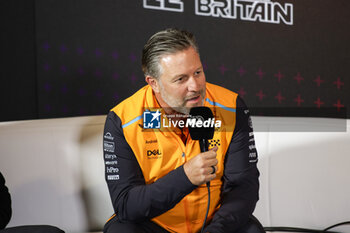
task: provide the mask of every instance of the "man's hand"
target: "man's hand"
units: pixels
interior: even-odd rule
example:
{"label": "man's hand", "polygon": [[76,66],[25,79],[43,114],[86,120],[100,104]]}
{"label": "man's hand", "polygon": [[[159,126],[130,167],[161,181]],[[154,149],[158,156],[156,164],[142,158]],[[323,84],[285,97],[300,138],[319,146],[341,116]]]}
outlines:
{"label": "man's hand", "polygon": [[[218,162],[216,158],[216,153],[218,149],[218,147],[216,146],[210,150],[206,152],[201,153],[197,155],[188,161],[183,165],[185,173],[192,184],[196,185],[200,185],[204,183],[208,182],[214,179],[216,176],[215,172],[217,171],[217,166],[216,166]],[[215,170],[214,174],[212,174],[213,170],[212,166],[214,166]]]}

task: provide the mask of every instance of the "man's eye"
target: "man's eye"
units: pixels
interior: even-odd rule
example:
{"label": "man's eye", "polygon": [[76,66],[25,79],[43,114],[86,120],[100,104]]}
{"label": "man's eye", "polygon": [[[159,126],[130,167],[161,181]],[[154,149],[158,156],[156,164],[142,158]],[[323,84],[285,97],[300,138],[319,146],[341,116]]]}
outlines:
{"label": "man's eye", "polygon": [[177,79],[176,78],[175,82],[180,82],[184,80],[184,77],[181,77]]}
{"label": "man's eye", "polygon": [[198,71],[197,72],[196,70],[195,75],[199,75],[201,72],[201,70]]}

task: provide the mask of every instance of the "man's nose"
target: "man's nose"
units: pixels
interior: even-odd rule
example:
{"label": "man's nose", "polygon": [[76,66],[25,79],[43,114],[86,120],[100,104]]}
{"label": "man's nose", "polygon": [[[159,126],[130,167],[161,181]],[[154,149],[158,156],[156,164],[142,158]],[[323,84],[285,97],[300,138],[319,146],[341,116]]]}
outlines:
{"label": "man's nose", "polygon": [[192,76],[191,76],[188,81],[188,91],[191,92],[195,92],[199,91],[200,88],[199,79]]}

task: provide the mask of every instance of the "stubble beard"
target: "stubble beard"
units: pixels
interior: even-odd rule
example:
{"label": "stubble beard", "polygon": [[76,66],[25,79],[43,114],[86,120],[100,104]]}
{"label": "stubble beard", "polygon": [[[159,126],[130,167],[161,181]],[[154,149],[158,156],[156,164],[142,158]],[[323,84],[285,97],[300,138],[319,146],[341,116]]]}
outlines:
{"label": "stubble beard", "polygon": [[[173,109],[177,112],[180,113],[187,115],[189,114],[191,107],[186,107],[185,105],[187,101],[185,100],[180,101],[182,102],[169,98],[161,82],[159,82],[160,90],[160,95],[164,102]],[[199,106],[203,106],[204,102],[205,89],[203,90],[202,90],[195,94],[198,95],[198,94],[201,96],[202,100]]]}

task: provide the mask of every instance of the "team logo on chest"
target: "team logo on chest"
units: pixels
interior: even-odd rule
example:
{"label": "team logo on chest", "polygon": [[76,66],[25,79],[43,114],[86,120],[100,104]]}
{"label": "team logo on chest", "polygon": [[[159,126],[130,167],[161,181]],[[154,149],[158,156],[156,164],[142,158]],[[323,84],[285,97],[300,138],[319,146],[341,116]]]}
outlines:
{"label": "team logo on chest", "polygon": [[220,139],[212,139],[208,140],[209,144],[209,148],[212,148],[216,146],[220,147],[221,146],[221,142]]}

